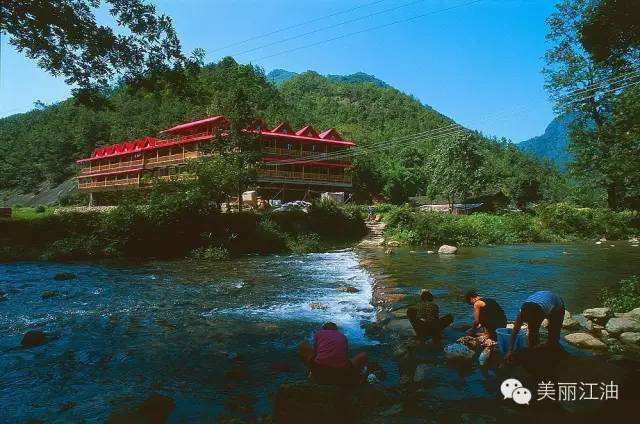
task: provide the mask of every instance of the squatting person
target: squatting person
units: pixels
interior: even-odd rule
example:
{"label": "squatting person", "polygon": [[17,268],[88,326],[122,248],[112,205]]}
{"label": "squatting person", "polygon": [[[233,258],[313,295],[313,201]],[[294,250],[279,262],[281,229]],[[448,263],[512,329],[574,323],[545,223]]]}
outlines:
{"label": "squatting person", "polygon": [[407,316],[410,321],[418,339],[423,340],[429,337],[435,339],[439,339],[443,330],[453,322],[453,317],[450,313],[442,317],[439,316],[439,306],[434,302],[434,298],[432,294],[429,290],[423,289],[420,295],[420,300],[415,307],[408,308],[407,312]]}
{"label": "squatting person", "polygon": [[306,340],[302,341],[299,346],[299,353],[305,364],[309,367],[311,380],[320,384],[358,384],[363,369],[367,363],[367,353],[361,352],[349,360],[348,355],[348,342],[346,336],[339,331],[336,324],[332,322],[326,322],[313,338],[313,346],[309,345]]}
{"label": "squatting person", "polygon": [[507,322],[505,312],[494,299],[486,297],[482,297],[474,290],[470,290],[465,295],[465,302],[473,306],[473,323],[471,328],[469,329],[468,334],[474,334],[481,326],[488,335],[494,342],[496,339],[496,329],[506,327]]}

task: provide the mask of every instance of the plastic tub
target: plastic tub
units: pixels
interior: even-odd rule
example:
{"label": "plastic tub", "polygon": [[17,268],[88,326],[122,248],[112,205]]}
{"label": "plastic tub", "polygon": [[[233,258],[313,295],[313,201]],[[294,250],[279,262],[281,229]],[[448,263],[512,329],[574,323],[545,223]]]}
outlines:
{"label": "plastic tub", "polygon": [[[497,341],[498,347],[504,355],[508,351],[512,330],[508,328],[496,328]],[[513,352],[517,352],[523,349],[527,344],[527,339],[526,334],[521,328],[514,342]]]}

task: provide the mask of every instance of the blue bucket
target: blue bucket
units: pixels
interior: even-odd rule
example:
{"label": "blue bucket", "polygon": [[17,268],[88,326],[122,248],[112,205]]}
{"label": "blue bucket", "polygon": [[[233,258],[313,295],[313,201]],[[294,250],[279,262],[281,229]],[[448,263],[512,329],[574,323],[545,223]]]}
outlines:
{"label": "blue bucket", "polygon": [[[502,353],[506,354],[509,348],[509,344],[511,336],[512,330],[508,328],[496,328],[497,342],[498,346]],[[521,329],[520,329],[514,343],[513,352],[517,352],[523,349],[527,344],[527,337],[525,332]]]}

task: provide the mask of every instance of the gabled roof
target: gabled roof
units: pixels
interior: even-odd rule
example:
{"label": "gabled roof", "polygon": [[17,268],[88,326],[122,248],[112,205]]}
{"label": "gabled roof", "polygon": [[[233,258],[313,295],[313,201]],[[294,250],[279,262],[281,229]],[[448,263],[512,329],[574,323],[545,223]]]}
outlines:
{"label": "gabled roof", "polygon": [[268,127],[268,124],[264,120],[259,118],[254,121],[251,125],[249,125],[248,129],[258,131],[270,131]]}
{"label": "gabled roof", "polygon": [[183,131],[189,130],[194,128],[206,126],[215,123],[225,124],[228,122],[226,117],[220,115],[216,115],[218,116],[213,116],[199,120],[182,124],[160,131],[161,134],[168,133],[179,133]]}
{"label": "gabled roof", "polygon": [[307,125],[294,133],[299,136],[304,136],[317,138],[318,137],[318,133],[317,132],[311,125]]}
{"label": "gabled roof", "polygon": [[342,137],[338,132],[338,131],[333,128],[330,128],[319,134],[319,138],[327,140],[344,141]]}
{"label": "gabled roof", "polygon": [[285,122],[281,122],[274,128],[269,132],[275,133],[290,134],[294,133],[293,132],[289,123]]}

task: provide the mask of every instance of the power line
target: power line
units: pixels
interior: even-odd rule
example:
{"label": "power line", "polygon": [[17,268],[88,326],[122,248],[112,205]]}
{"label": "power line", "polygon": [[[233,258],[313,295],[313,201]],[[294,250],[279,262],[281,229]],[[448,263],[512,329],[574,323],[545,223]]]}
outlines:
{"label": "power line", "polygon": [[458,8],[467,6],[484,1],[485,0],[473,0],[461,4],[436,10],[404,19],[400,19],[389,23],[371,27],[345,34],[335,37],[310,44],[301,46],[269,55],[256,59],[257,60],[262,60],[285,54],[315,46],[325,44],[329,42],[360,34],[366,32],[392,26],[401,23],[409,22],[415,20],[431,15],[448,11]]}
{"label": "power line", "polygon": [[304,26],[308,24],[320,21],[324,19],[329,18],[354,11],[359,9],[376,5],[387,0],[378,0],[372,2],[346,9],[326,15],[325,15],[309,20],[293,25],[277,29],[270,32],[254,36],[241,41],[232,43],[209,51],[212,52],[211,53],[232,47],[238,46],[257,39],[263,38],[292,29]]}
{"label": "power line", "polygon": [[265,44],[230,55],[233,56],[238,56],[255,51],[300,38],[344,25],[366,19],[375,16],[393,11],[425,1],[426,0],[415,0],[398,6],[397,6],[372,13],[359,17],[343,21],[338,23],[323,27],[304,33],[296,35],[286,38]]}
{"label": "power line", "polygon": [[[357,156],[379,150],[382,150],[400,142],[405,142],[409,146],[426,141],[425,137],[437,138],[445,136],[452,136],[471,132],[472,130],[467,129],[456,123],[448,125],[390,140],[382,140],[367,146],[359,146],[356,148],[322,155],[318,155],[318,157],[304,160],[293,160],[278,162],[279,165],[297,164],[301,164],[323,160],[329,160],[342,159]],[[503,115],[502,119],[522,114],[526,109],[526,105],[522,105],[518,108],[506,113],[505,112],[493,114],[495,116]],[[640,83],[640,80],[623,85],[624,86],[613,88],[606,90],[603,94],[615,91]],[[577,89],[572,92],[577,97],[574,101],[581,101],[583,93],[580,93],[585,89]],[[593,88],[605,84],[609,84],[608,80],[589,85]],[[489,119],[491,115],[483,117],[483,121]]]}

